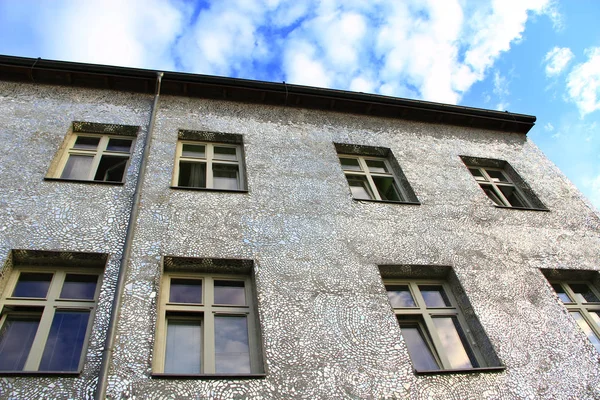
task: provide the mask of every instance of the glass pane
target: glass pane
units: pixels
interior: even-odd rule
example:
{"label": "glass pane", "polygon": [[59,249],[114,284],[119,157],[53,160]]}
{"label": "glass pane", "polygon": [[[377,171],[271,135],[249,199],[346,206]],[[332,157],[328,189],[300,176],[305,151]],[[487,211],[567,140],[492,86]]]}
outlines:
{"label": "glass pane", "polygon": [[597,350],[600,351],[600,340],[591,328],[583,317],[580,312],[569,312],[577,322],[580,327]]}
{"label": "glass pane", "polygon": [[202,280],[196,279],[171,279],[169,297],[169,302],[178,303],[187,303],[202,304]]}
{"label": "glass pane", "polygon": [[60,298],[67,299],[71,299],[94,300],[96,289],[98,279],[98,275],[87,275],[67,274],[61,291]]}
{"label": "glass pane", "polygon": [[358,159],[350,158],[340,158],[340,162],[342,166],[343,170],[358,171],[362,171],[362,169],[359,163]]}
{"label": "glass pane", "polygon": [[416,307],[414,300],[410,292],[408,285],[390,285],[386,287],[389,300],[393,308],[412,307]]}
{"label": "glass pane", "polygon": [[215,189],[231,190],[235,190],[239,189],[238,180],[238,165],[213,164],[213,183]]}
{"label": "glass pane", "polygon": [[481,187],[489,198],[496,204],[502,206],[506,206],[503,202],[498,196],[491,185],[480,185]]}
{"label": "glass pane", "polygon": [[63,179],[67,179],[90,180],[89,175],[91,167],[93,160],[93,156],[75,155],[71,154],[68,159],[66,164],[62,172],[61,177]]}
{"label": "glass pane", "polygon": [[353,198],[358,199],[373,199],[366,177],[359,176],[347,175],[347,179],[352,193]]}
{"label": "glass pane", "polygon": [[486,179],[483,175],[479,169],[473,168],[469,168],[469,170],[477,181],[486,181]]}
{"label": "glass pane", "polygon": [[497,186],[502,192],[509,202],[512,207],[527,207],[526,203],[521,196],[514,186]]}
{"label": "glass pane", "polygon": [[465,368],[472,368],[478,366],[464,336],[464,334],[455,317],[435,317],[433,321],[440,339],[443,350],[450,363],[450,368],[454,369]]}
{"label": "glass pane", "polygon": [[488,170],[486,169],[487,174],[488,174],[493,182],[509,182],[502,171],[496,170]]}
{"label": "glass pane", "polygon": [[133,140],[127,139],[122,139],[110,138],[107,147],[107,151],[124,152],[129,153],[131,149],[132,141]]}
{"label": "glass pane", "polygon": [[437,370],[440,368],[435,359],[431,349],[426,340],[423,332],[419,325],[414,323],[400,323],[401,333],[407,346],[410,358],[416,370],[420,371]]}
{"label": "glass pane", "polygon": [[591,302],[600,302],[598,298],[587,284],[581,283],[583,284],[569,284],[569,286],[575,295],[575,300],[582,303]]}
{"label": "glass pane", "polygon": [[97,171],[95,175],[94,180],[98,181],[113,182],[122,182],[125,173],[125,169],[130,158],[126,157],[103,155],[99,164]]}
{"label": "glass pane", "polygon": [[380,196],[382,200],[393,201],[402,201],[393,178],[391,177],[382,177],[372,176],[373,180],[376,186]]}
{"label": "glass pane", "polygon": [[180,161],[178,182],[178,186],[181,187],[206,188],[206,163],[190,162]]}
{"label": "glass pane", "polygon": [[43,273],[21,273],[15,288],[11,297],[45,298],[47,294],[53,274]]}
{"label": "glass pane", "polygon": [[224,147],[214,146],[214,159],[225,160],[229,160],[236,161],[237,159],[237,149],[234,147]]}
{"label": "glass pane", "polygon": [[368,167],[370,172],[375,173],[388,173],[388,171],[384,161],[380,160],[366,160],[366,163]]}
{"label": "glass pane", "polygon": [[94,137],[78,136],[73,147],[73,148],[77,149],[92,150],[96,150],[99,143],[100,139],[99,137]]}
{"label": "glass pane", "polygon": [[215,351],[216,373],[250,373],[250,360],[248,334],[247,321],[245,316],[215,316],[214,320],[215,330]]}
{"label": "glass pane", "polygon": [[560,284],[552,284],[552,286],[555,291],[563,303],[571,303],[573,302]]}
{"label": "glass pane", "polygon": [[31,348],[36,333],[38,328],[40,317],[15,317],[9,315],[6,319],[4,324],[0,330],[0,371],[19,371],[23,369]]}
{"label": "glass pane", "polygon": [[217,304],[242,305],[246,305],[244,281],[234,281],[214,280],[214,303]]}
{"label": "glass pane", "polygon": [[56,311],[54,317],[43,354],[39,369],[41,371],[77,371],[81,357],[81,353],[83,346],[87,330],[89,315],[89,311]]}
{"label": "glass pane", "polygon": [[182,156],[184,157],[201,158],[205,158],[205,146],[203,145],[187,144],[183,144],[182,151]]}
{"label": "glass pane", "polygon": [[419,289],[427,307],[435,308],[436,307],[450,307],[451,304],[442,286],[440,285],[418,285]]}
{"label": "glass pane", "polygon": [[202,341],[202,331],[201,320],[179,320],[168,318],[167,323],[166,349],[164,371],[166,373],[195,374],[201,373],[201,361],[202,355],[201,351]]}

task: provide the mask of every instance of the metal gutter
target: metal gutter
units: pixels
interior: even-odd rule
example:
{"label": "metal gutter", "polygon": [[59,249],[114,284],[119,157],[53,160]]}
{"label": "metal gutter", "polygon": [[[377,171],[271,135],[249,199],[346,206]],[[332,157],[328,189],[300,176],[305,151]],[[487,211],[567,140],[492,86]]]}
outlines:
{"label": "metal gutter", "polygon": [[115,291],[114,299],[112,303],[110,318],[105,345],[103,351],[102,362],[98,378],[98,382],[95,393],[95,400],[102,400],[106,398],[106,393],[108,386],[108,375],[114,349],[117,327],[125,284],[125,281],[130,259],[141,198],[142,190],[155,122],[163,75],[163,72],[155,72],[155,76],[156,82],[154,100],[152,106],[152,110],[142,154],[142,158],[133,197],[133,202],[128,224],[118,276]]}

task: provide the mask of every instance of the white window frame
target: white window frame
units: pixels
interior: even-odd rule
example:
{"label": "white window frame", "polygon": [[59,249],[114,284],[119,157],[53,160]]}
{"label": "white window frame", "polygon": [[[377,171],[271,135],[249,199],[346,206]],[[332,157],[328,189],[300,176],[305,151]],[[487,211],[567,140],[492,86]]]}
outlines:
{"label": "white window frame", "polygon": [[[131,160],[132,153],[135,146],[136,138],[131,136],[94,134],[94,133],[77,132],[70,135],[67,142],[67,146],[61,157],[56,173],[54,177],[59,179],[80,181],[80,180],[96,182],[118,183],[120,182],[97,180],[94,179],[103,155],[122,157],[127,156],[127,162],[121,183],[125,181],[127,173]],[[70,156],[71,155],[93,156],[93,160],[90,167],[90,171],[86,179],[81,179],[61,178],[62,174]],[[93,137],[100,138],[97,148],[93,150],[85,149],[80,149],[74,148],[75,142],[79,136],[84,137]],[[110,139],[114,139],[131,140],[132,142],[129,152],[110,151],[106,150]]]}
{"label": "white window frame", "polygon": [[[486,167],[467,165],[467,167],[475,180],[476,180],[480,187],[485,192],[484,186],[490,187],[498,201],[497,202],[486,193],[486,195],[496,206],[515,208],[534,208],[529,200],[507,174],[503,168]],[[523,207],[513,206],[500,189],[500,187],[509,187],[513,189],[517,197],[524,205]],[[506,180],[506,182],[500,181],[496,178],[491,177],[487,171],[496,171],[501,173]],[[480,177],[473,175],[471,169],[478,170],[482,175]]]}
{"label": "white window frame", "polygon": [[[372,200],[375,200],[389,202],[407,202],[408,197],[399,182],[389,162],[386,157],[364,156],[338,153],[338,157],[340,160],[340,164],[345,175],[348,184],[348,177],[357,176],[361,176],[366,178],[369,187],[365,188],[370,195]],[[396,201],[392,200],[383,200],[372,177],[379,177],[392,178],[395,187],[400,200]],[[387,173],[375,172],[370,171],[366,161],[370,160],[383,162],[388,172]],[[348,159],[353,159],[357,160],[361,169],[360,171],[352,170],[346,170],[341,162],[341,158]],[[369,200],[367,199],[357,199],[360,200]]]}
{"label": "white window frame", "polygon": [[[453,369],[447,356],[444,352],[443,346],[432,318],[441,316],[446,317],[453,317],[457,318],[461,330],[462,330],[469,348],[464,351],[471,351],[478,365],[471,368],[466,368],[466,370],[486,367],[487,365],[471,333],[468,325],[457,304],[449,285],[444,280],[399,279],[384,279],[383,282],[387,292],[387,287],[399,285],[408,286],[416,307],[404,307],[394,308],[390,302],[390,305],[399,323],[404,322],[413,323],[419,326],[423,333],[424,339],[428,346],[438,366],[440,371]],[[424,286],[441,286],[443,289],[451,305],[446,307],[427,307],[423,297],[418,287],[419,285]],[[400,316],[409,318],[405,318],[399,319]],[[430,372],[428,371],[417,371],[420,372]]]}
{"label": "white window frame", "polygon": [[[14,315],[23,316],[39,315],[40,313],[32,311],[23,312],[9,310],[10,307],[33,307],[42,309],[40,320],[29,354],[22,370],[12,371],[0,371],[0,375],[5,372],[31,372],[38,371],[48,337],[56,311],[69,310],[74,311],[81,310],[90,312],[84,341],[82,346],[80,360],[76,371],[40,371],[44,372],[57,372],[80,373],[86,356],[91,330],[93,324],[103,277],[102,271],[97,269],[86,269],[69,267],[59,268],[50,268],[18,267],[13,270],[0,300],[0,330],[4,324],[7,318]],[[60,294],[67,274],[99,276],[93,300],[75,299],[61,299]],[[21,273],[53,274],[46,298],[11,297]]]}
{"label": "white window frame", "polygon": [[[173,173],[172,186],[174,187],[192,189],[214,189],[213,164],[234,165],[238,167],[238,176],[237,189],[217,189],[215,190],[234,191],[241,191],[245,190],[245,174],[243,162],[242,145],[216,142],[204,142],[198,141],[178,140],[177,143],[175,161]],[[182,186],[178,186],[180,166],[181,161],[193,163],[206,163],[206,188]],[[198,145],[205,146],[205,158],[195,157],[184,157],[182,154],[184,144]],[[215,158],[214,151],[214,147],[236,148],[236,160],[228,160]]]}
{"label": "white window frame", "polygon": [[[170,272],[163,274],[161,281],[159,304],[154,352],[153,373],[171,375],[250,375],[262,373],[263,368],[260,357],[257,319],[255,313],[255,303],[251,276],[239,275]],[[201,352],[201,374],[164,373],[164,368],[166,359],[167,331],[168,313],[176,313],[175,319],[201,320],[202,337]],[[215,337],[214,317],[223,316],[245,316],[247,322],[250,359],[250,373],[242,373],[236,374],[216,372]],[[202,280],[202,304],[174,303],[169,302],[171,279]],[[244,283],[246,305],[226,305],[214,303],[214,280],[221,281],[240,281]]]}

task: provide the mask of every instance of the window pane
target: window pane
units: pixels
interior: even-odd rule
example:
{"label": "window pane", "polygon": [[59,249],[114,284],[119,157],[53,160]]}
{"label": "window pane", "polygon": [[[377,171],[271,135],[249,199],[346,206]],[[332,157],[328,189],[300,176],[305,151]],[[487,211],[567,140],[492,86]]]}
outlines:
{"label": "window pane", "polygon": [[73,148],[77,149],[92,150],[96,150],[99,143],[100,139],[99,137],[94,137],[78,136],[73,147]]}
{"label": "window pane", "polygon": [[382,200],[393,201],[399,201],[403,200],[400,197],[393,178],[391,177],[382,177],[372,176],[373,180],[376,186],[380,196]]}
{"label": "window pane", "polygon": [[215,189],[234,190],[239,189],[238,182],[238,165],[213,164],[213,183]]}
{"label": "window pane", "polygon": [[352,194],[353,198],[358,199],[372,199],[374,198],[371,193],[368,182],[366,177],[360,176],[346,175]]}
{"label": "window pane", "polygon": [[493,182],[509,182],[508,180],[502,171],[496,170],[488,170],[486,169],[487,174],[488,174]]}
{"label": "window pane", "polygon": [[61,177],[63,179],[71,179],[88,180],[90,171],[91,165],[93,161],[93,156],[75,155],[71,154],[68,159],[66,164],[62,172]]}
{"label": "window pane", "polygon": [[600,351],[600,340],[591,328],[583,317],[580,312],[569,312],[577,322],[580,327],[592,343],[596,349],[596,350]]}
{"label": "window pane", "polygon": [[439,365],[436,362],[431,349],[426,340],[423,332],[417,323],[400,323],[401,333],[407,346],[410,358],[416,370],[421,371],[436,370],[440,369]]}
{"label": "window pane", "polygon": [[478,367],[475,359],[471,352],[463,333],[455,317],[435,317],[433,321],[440,339],[443,350],[450,363],[450,368],[469,368]]}
{"label": "window pane", "polygon": [[198,374],[201,373],[201,359],[202,333],[201,320],[180,320],[168,318],[167,323],[167,329],[166,348],[164,373]]}
{"label": "window pane", "polygon": [[598,298],[587,284],[569,284],[569,286],[575,294],[575,300],[582,303],[591,302],[600,302]]}
{"label": "window pane", "polygon": [[6,319],[4,324],[0,330],[0,371],[19,371],[23,369],[31,348],[36,333],[38,328],[40,317],[15,317],[9,315]]}
{"label": "window pane", "polygon": [[350,158],[340,158],[340,162],[342,166],[343,170],[358,171],[362,171],[362,169],[359,163],[358,159]]}
{"label": "window pane", "polygon": [[245,316],[215,316],[214,320],[215,330],[215,351],[216,373],[250,373],[250,360],[248,334],[247,321]]}
{"label": "window pane", "polygon": [[509,202],[512,207],[527,207],[527,205],[519,193],[514,186],[497,186],[502,192]]}
{"label": "window pane", "polygon": [[169,302],[178,303],[189,303],[202,304],[202,280],[196,279],[171,279],[169,297]]}
{"label": "window pane", "polygon": [[366,160],[366,163],[368,167],[370,172],[375,173],[388,173],[388,171],[384,161],[380,160]]}
{"label": "window pane", "polygon": [[389,300],[393,308],[412,307],[416,307],[414,300],[410,292],[408,285],[389,285],[391,286],[386,286],[386,288]]}
{"label": "window pane", "polygon": [[234,147],[224,147],[214,146],[214,159],[225,160],[229,160],[236,161],[237,159],[237,149]]}
{"label": "window pane", "polygon": [[479,169],[473,168],[469,168],[469,170],[477,181],[485,181],[487,180],[483,175]]}
{"label": "window pane", "polygon": [[500,198],[495,192],[492,186],[490,185],[486,185],[480,184],[481,187],[489,198],[496,204],[502,206],[506,206]]}
{"label": "window pane", "polygon": [[427,307],[433,307],[431,308],[440,307],[450,307],[451,304],[442,286],[440,285],[418,285],[419,289]]}
{"label": "window pane", "polygon": [[217,304],[242,305],[246,305],[245,290],[243,281],[234,281],[214,280],[214,303]]}
{"label": "window pane", "polygon": [[184,157],[201,158],[205,158],[205,146],[203,145],[187,144],[183,144],[182,151],[182,156]]}
{"label": "window pane", "polygon": [[555,291],[563,303],[571,303],[573,302],[560,284],[552,284],[552,286]]}
{"label": "window pane", "polygon": [[87,330],[89,315],[89,311],[56,311],[54,317],[43,354],[39,369],[41,371],[77,371],[81,357],[81,353],[83,346]]}
{"label": "window pane", "polygon": [[107,147],[107,151],[124,152],[129,153],[131,149],[132,141],[133,140],[126,139],[122,139],[110,138]]}
{"label": "window pane", "polygon": [[181,187],[206,188],[206,163],[189,162],[181,161],[179,169],[178,186]]}
{"label": "window pane", "polygon": [[98,275],[87,275],[67,274],[61,291],[60,298],[65,299],[71,299],[94,300],[96,289],[98,279]]}
{"label": "window pane", "polygon": [[53,274],[41,273],[21,273],[16,286],[11,297],[45,298],[47,294]]}
{"label": "window pane", "polygon": [[122,182],[125,173],[125,169],[129,158],[117,156],[103,155],[99,164],[97,171],[95,175],[94,180],[98,181],[113,182]]}

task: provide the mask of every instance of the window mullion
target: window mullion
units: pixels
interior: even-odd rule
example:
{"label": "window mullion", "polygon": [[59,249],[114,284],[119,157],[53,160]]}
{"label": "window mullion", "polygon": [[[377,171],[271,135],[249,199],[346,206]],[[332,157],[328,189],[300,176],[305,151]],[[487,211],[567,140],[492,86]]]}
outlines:
{"label": "window mullion", "polygon": [[360,164],[363,169],[371,190],[372,194],[375,198],[377,200],[382,200],[380,195],[366,163],[365,159],[363,157],[359,157],[358,159]]}
{"label": "window mullion", "polygon": [[508,200],[504,195],[502,192],[495,183],[492,182],[491,185],[494,191],[498,197],[504,204],[504,205],[508,207],[512,207],[512,206]]}
{"label": "window mullion", "polygon": [[214,188],[213,169],[212,162],[213,164],[214,150],[214,145],[212,144],[207,144],[206,147],[206,175],[207,173],[206,180],[206,187],[209,188]]}
{"label": "window mullion", "polygon": [[204,277],[204,284],[205,288],[204,293],[204,312],[202,324],[203,324],[203,335],[202,358],[203,356],[202,369],[203,373],[208,374],[212,374],[216,372],[215,339],[214,315],[215,311],[213,307],[214,297],[214,281],[212,277]]}
{"label": "window mullion", "polygon": [[441,363],[441,369],[447,369],[451,368],[450,362],[446,354],[445,354],[443,346],[432,318],[430,314],[427,312],[423,314],[423,319],[428,333],[433,343],[434,348],[432,351],[438,358]]}
{"label": "window mullion", "polygon": [[49,301],[46,307],[44,307],[37,331],[32,344],[29,355],[22,371],[37,371],[42,358],[56,309],[54,302]]}
{"label": "window mullion", "polygon": [[584,319],[598,338],[600,339],[600,327],[595,323],[593,318],[590,315],[591,312],[584,307],[581,308],[581,313]]}
{"label": "window mullion", "polygon": [[90,175],[88,175],[88,180],[94,180],[99,165],[101,160],[102,155],[107,146],[109,140],[107,136],[102,136],[98,145],[97,150],[92,163],[90,167]]}

